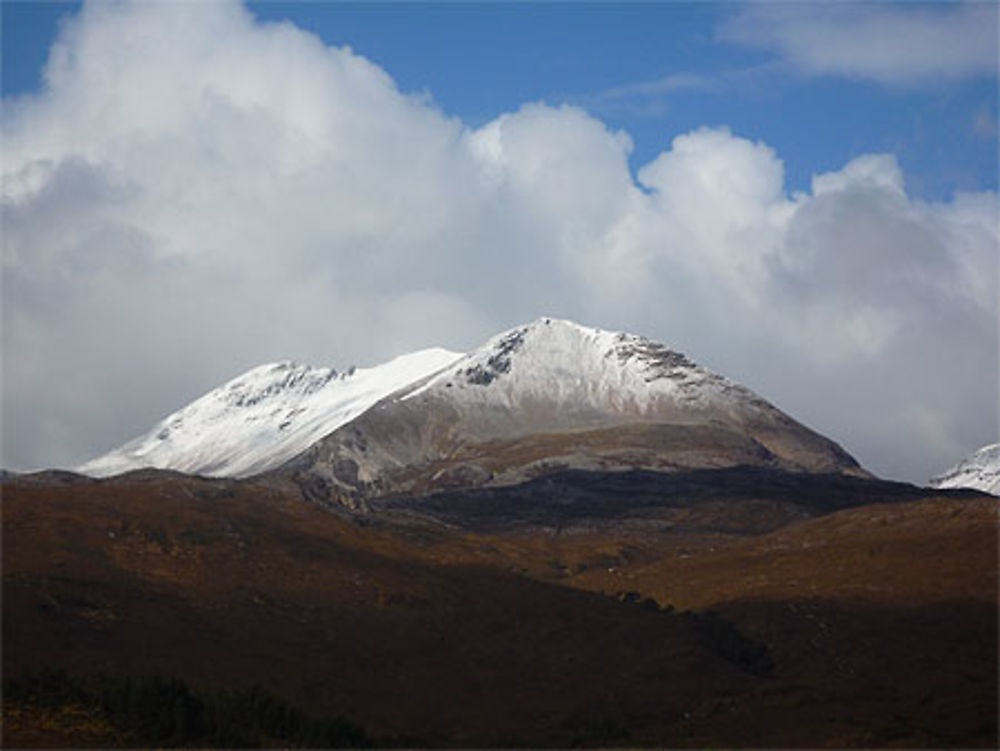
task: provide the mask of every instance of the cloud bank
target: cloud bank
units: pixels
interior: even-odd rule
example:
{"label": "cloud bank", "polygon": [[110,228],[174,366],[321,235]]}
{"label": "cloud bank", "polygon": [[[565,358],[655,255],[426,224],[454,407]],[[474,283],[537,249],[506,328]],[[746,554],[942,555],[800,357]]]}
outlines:
{"label": "cloud bank", "polygon": [[868,80],[884,84],[909,86],[940,83],[975,75],[996,76],[998,68],[998,6],[991,2],[932,3],[838,3],[761,3],[748,6],[724,22],[718,31],[721,40],[772,51],[796,70],[808,75],[833,75]]}
{"label": "cloud bank", "polygon": [[425,100],[399,91],[388,73],[345,48],[332,48],[289,24],[261,24],[236,3],[89,4],[64,30],[50,55],[43,92],[5,103],[3,129],[3,464],[8,467],[72,466],[141,432],[165,414],[251,365],[287,358],[346,369],[426,346],[470,348],[500,329],[546,314],[647,334],[750,386],[808,424],[838,440],[875,472],[920,481],[997,435],[997,195],[963,194],[944,204],[911,199],[892,155],[862,155],[830,174],[816,175],[809,193],[787,195],[781,159],[771,148],[719,128],[679,134],[634,179],[627,164],[631,141],[579,108],[532,103],[471,129]]}

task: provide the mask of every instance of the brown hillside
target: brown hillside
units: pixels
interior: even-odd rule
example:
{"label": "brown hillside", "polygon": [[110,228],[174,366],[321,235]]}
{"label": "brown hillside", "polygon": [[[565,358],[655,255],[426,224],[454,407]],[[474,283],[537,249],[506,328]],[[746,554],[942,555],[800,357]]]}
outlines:
{"label": "brown hillside", "polygon": [[[553,534],[531,528],[505,534],[472,534],[409,513],[362,517],[338,515],[251,482],[211,481],[151,473],[100,483],[11,483],[3,488],[4,676],[48,664],[82,675],[100,672],[173,674],[200,685],[262,685],[315,714],[343,714],[385,740],[425,745],[530,745],[609,744],[809,746],[994,746],[996,739],[996,503],[982,498],[939,499],[852,509],[754,536],[676,534],[647,524]],[[686,616],[618,600],[617,593],[632,590],[679,610],[712,608],[720,618]],[[740,657],[734,645],[766,645],[770,671]],[[44,745],[37,734],[12,735],[8,726],[7,744]]]}

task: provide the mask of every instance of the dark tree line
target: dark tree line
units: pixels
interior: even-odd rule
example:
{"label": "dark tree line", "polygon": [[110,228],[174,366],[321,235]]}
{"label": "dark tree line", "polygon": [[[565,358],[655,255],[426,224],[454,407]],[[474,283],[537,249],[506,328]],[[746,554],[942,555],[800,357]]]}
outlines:
{"label": "dark tree line", "polygon": [[115,725],[144,745],[186,746],[253,747],[276,741],[299,747],[370,747],[373,743],[362,728],[342,718],[326,719],[311,718],[259,686],[246,689],[193,688],[181,680],[154,675],[141,677],[100,675],[84,679],[75,677],[60,669],[45,668],[13,679],[4,679],[3,690],[5,700],[19,700],[49,707],[77,704],[98,709]]}

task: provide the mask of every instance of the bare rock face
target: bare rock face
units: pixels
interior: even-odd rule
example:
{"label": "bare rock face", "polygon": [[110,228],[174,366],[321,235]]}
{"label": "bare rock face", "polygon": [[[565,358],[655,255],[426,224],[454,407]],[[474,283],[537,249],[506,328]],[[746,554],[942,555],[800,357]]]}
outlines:
{"label": "bare rock face", "polygon": [[545,318],[504,333],[440,371],[400,389],[317,442],[279,470],[329,499],[356,502],[360,499],[427,494],[444,490],[515,484],[556,471],[568,469],[607,471],[642,469],[666,471],[754,466],[797,472],[867,475],[852,457],[833,442],[803,426],[744,387],[693,363],[686,356],[639,336],[582,327],[571,322]]}

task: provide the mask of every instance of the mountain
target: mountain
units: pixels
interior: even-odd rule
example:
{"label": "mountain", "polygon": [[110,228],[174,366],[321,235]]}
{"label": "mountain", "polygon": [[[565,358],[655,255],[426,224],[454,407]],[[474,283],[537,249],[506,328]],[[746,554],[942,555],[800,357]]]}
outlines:
{"label": "mountain", "polygon": [[324,436],[358,416],[383,397],[454,362],[462,355],[442,349],[430,349],[408,354],[371,369],[350,369],[346,372],[282,362],[259,366],[228,382],[162,420],[147,433],[78,468],[83,474],[102,477],[142,468],[172,469],[205,476],[240,477],[256,474],[278,466],[297,455]]}
{"label": "mountain", "polygon": [[933,487],[945,489],[956,488],[970,488],[980,490],[1000,497],[1000,443],[983,447],[944,473],[931,479],[929,484]]}
{"label": "mountain", "polygon": [[106,476],[147,467],[218,477],[245,477],[270,471],[295,480],[310,496],[341,501],[484,486],[508,486],[561,470],[614,471],[644,469],[665,472],[745,466],[800,472],[867,475],[841,447],[803,426],[743,386],[698,365],[679,353],[640,336],[584,327],[569,321],[544,318],[495,336],[482,347],[464,356],[438,348],[406,355],[378,367],[344,373],[285,362],[260,366],[225,384],[164,419],[148,433],[79,468],[85,475]]}
{"label": "mountain", "polygon": [[867,475],[841,447],[800,424],[746,388],[695,363],[683,355],[640,336],[587,328],[568,321],[545,318],[500,334],[436,374],[391,395],[319,441],[280,470],[319,495],[337,499],[425,494],[445,489],[517,484],[545,474],[571,469],[591,471],[713,469],[750,465],[797,472]]}

